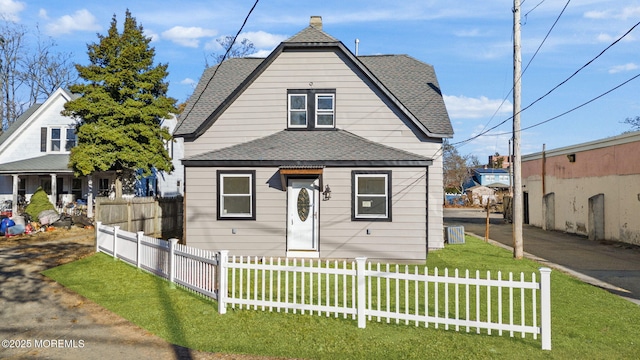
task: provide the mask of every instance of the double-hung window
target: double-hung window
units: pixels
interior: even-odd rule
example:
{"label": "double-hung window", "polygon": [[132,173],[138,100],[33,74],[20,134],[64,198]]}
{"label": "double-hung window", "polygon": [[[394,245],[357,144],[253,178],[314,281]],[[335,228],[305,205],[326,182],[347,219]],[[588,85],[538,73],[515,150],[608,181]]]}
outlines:
{"label": "double-hung window", "polygon": [[73,128],[66,128],[66,136],[65,149],[66,151],[70,151],[71,149],[77,145],[77,136],[75,133],[75,129]]}
{"label": "double-hung window", "polygon": [[66,127],[63,126],[59,127],[41,127],[41,152],[68,152],[77,145],[77,137],[74,127]]}
{"label": "double-hung window", "polygon": [[303,90],[288,90],[288,128],[310,129],[319,128],[335,128],[335,107],[336,93],[334,89],[307,89]]}
{"label": "double-hung window", "polygon": [[240,219],[255,220],[255,171],[218,171],[218,202],[217,207],[218,219]]}
{"label": "double-hung window", "polygon": [[307,98],[306,94],[289,94],[289,122],[288,126],[291,128],[307,128]]}
{"label": "double-hung window", "polygon": [[51,131],[50,147],[50,151],[60,151],[61,149],[61,129],[59,128],[52,128]]}
{"label": "double-hung window", "polygon": [[391,221],[391,171],[352,171],[352,189],[353,193],[352,220],[366,220]]}
{"label": "double-hung window", "polygon": [[334,126],[335,109],[334,105],[335,101],[335,94],[316,94],[315,109],[315,115],[316,120],[315,125],[317,128],[324,127],[329,128],[333,128]]}

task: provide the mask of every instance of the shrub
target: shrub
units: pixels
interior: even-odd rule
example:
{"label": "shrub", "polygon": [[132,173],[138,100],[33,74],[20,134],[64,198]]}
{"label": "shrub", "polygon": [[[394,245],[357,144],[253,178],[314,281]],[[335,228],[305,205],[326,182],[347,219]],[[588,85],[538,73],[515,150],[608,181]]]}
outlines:
{"label": "shrub", "polygon": [[39,213],[45,210],[55,210],[55,208],[49,200],[47,193],[39,186],[36,191],[31,197],[29,204],[26,206],[25,211],[33,220],[37,220]]}

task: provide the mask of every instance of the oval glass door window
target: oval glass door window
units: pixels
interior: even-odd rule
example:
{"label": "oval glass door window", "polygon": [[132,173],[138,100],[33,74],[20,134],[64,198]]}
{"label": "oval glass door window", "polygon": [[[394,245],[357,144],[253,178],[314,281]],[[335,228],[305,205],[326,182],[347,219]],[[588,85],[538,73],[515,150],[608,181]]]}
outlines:
{"label": "oval glass door window", "polygon": [[297,204],[298,216],[303,223],[308,218],[310,210],[310,197],[308,192],[306,188],[302,188],[298,195]]}

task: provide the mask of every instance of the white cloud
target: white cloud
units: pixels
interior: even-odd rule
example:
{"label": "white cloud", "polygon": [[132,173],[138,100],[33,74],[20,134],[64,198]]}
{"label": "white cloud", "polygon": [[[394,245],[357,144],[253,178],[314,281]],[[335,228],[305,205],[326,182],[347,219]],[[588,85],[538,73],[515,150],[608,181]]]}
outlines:
{"label": "white cloud", "polygon": [[[604,33],[600,33],[596,38],[598,42],[608,43],[612,42],[618,39],[622,34],[618,36],[613,36],[609,34]],[[628,42],[635,41],[635,37],[630,33],[629,33],[620,41],[623,42]]]}
{"label": "white cloud", "polygon": [[0,18],[3,18],[9,21],[16,22],[20,21],[19,13],[26,7],[24,2],[17,1],[11,0],[0,0]]}
{"label": "white cloud", "polygon": [[97,22],[95,16],[85,9],[81,9],[70,15],[65,15],[59,18],[54,22],[47,24],[47,30],[53,35],[69,34],[75,31],[97,31],[101,29],[101,27]]}
{"label": "white cloud", "polygon": [[47,9],[42,8],[40,10],[39,8],[38,17],[39,17],[45,20],[49,20],[48,14],[46,10]]}
{"label": "white cloud", "polygon": [[[236,44],[247,38],[254,46],[257,50],[254,54],[247,54],[252,57],[266,57],[272,52],[274,48],[290,36],[273,34],[262,31],[255,32],[244,32],[239,35]],[[216,52],[223,50],[216,38],[205,44],[204,48],[209,51]]]}
{"label": "white cloud", "polygon": [[614,66],[610,68],[608,72],[611,74],[613,74],[621,72],[631,71],[639,68],[638,64],[632,63],[626,63],[628,64]]}
{"label": "white cloud", "polygon": [[251,54],[250,57],[259,58],[265,58],[270,55],[273,50],[260,50],[255,53]]}
{"label": "white cloud", "polygon": [[493,116],[495,114],[504,114],[512,111],[512,105],[510,101],[505,101],[497,99],[490,99],[484,96],[477,98],[473,98],[462,96],[458,96],[444,95],[443,97],[450,117],[455,119],[459,118],[470,119],[480,118]]}
{"label": "white cloud", "polygon": [[151,42],[155,42],[160,40],[161,36],[158,34],[145,28],[143,31],[144,36],[151,39]]}
{"label": "white cloud", "polygon": [[589,11],[584,13],[584,18],[595,19],[608,19],[627,20],[627,19],[640,17],[640,6],[633,7],[626,7],[619,11],[610,10],[600,11]]}
{"label": "white cloud", "polygon": [[185,85],[192,85],[196,83],[196,81],[190,78],[186,78],[181,81],[180,80],[180,84]]}
{"label": "white cloud", "polygon": [[255,32],[248,32],[239,34],[239,39],[243,39],[245,38],[252,42],[256,48],[262,49],[263,48],[270,48],[272,49],[288,38],[288,36],[284,35],[271,34],[263,31],[259,31]]}
{"label": "white cloud", "polygon": [[215,36],[217,32],[215,30],[207,29],[199,27],[188,27],[176,26],[162,33],[162,37],[167,39],[177,44],[187,47],[197,48],[200,43],[200,39],[205,38],[209,38]]}

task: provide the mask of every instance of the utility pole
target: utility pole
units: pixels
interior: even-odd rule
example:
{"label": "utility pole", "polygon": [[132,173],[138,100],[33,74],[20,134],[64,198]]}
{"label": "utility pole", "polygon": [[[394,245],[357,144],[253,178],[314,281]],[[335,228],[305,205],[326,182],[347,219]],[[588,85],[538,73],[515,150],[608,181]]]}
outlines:
{"label": "utility pole", "polygon": [[520,0],[514,0],[513,14],[514,42],[514,59],[513,64],[514,68],[513,75],[514,88],[513,95],[513,131],[514,177],[513,212],[513,246],[514,258],[519,259],[523,259],[523,235],[522,230],[523,218],[523,199],[522,189],[520,140],[521,134],[520,116],[521,106],[521,47],[520,42],[521,38],[520,19],[521,15],[520,10]]}

